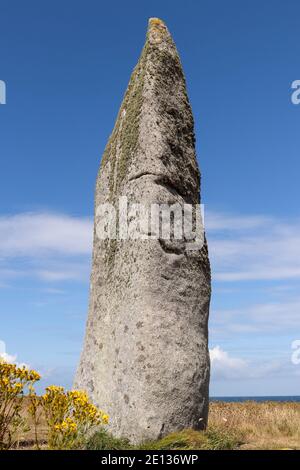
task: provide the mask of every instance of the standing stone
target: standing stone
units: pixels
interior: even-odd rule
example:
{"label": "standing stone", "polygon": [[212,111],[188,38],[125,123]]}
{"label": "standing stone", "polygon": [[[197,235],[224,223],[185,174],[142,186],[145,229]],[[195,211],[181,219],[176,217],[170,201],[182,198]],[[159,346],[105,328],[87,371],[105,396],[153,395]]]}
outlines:
{"label": "standing stone", "polygon": [[[75,381],[76,387],[87,391],[95,403],[110,415],[110,430],[117,436],[125,436],[134,442],[157,438],[173,431],[185,428],[203,429],[207,423],[209,372],[208,337],[208,319],[210,296],[210,268],[205,238],[201,249],[188,250],[186,240],[142,239],[99,239],[95,231],[99,222],[96,210],[89,310],[84,346]],[[111,136],[105,149],[96,185],[95,208],[106,203],[118,205],[119,197],[126,196],[129,203],[141,203],[148,207],[154,203],[176,204],[199,204],[200,176],[196,160],[193,118],[186,90],[185,79],[176,47],[165,25],[160,19],[149,19],[147,39],[139,61],[132,75]]]}

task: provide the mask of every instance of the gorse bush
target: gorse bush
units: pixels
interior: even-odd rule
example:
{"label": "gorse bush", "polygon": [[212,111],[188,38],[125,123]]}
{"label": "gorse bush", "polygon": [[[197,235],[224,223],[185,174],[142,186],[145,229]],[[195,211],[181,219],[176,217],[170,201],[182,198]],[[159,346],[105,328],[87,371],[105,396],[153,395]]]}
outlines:
{"label": "gorse bush", "polygon": [[[69,391],[65,391],[63,387],[54,386],[46,387],[46,392],[41,398],[39,403],[43,410],[48,428],[48,445],[50,449],[76,449],[84,447],[87,437],[97,428],[108,423],[109,417],[90,402],[88,397],[85,392],[75,390]],[[37,408],[33,405],[31,409],[34,418],[34,409]],[[34,404],[36,402],[36,398],[32,396]]]}
{"label": "gorse bush", "polygon": [[90,435],[108,423],[109,417],[90,402],[86,392],[76,390],[66,391],[63,387],[55,386],[46,387],[45,394],[41,397],[37,396],[33,385],[40,379],[40,375],[34,370],[8,363],[0,358],[0,450],[8,449],[17,445],[19,432],[23,433],[30,428],[29,423],[21,413],[26,392],[29,402],[28,412],[33,424],[35,437],[36,448],[39,449],[39,430],[41,418],[46,422],[47,441],[49,449],[79,449],[84,447]]}
{"label": "gorse bush", "polygon": [[27,369],[26,367],[19,367],[15,364],[11,364],[0,358],[0,450],[8,449],[16,445],[18,433],[26,430],[26,423],[24,419],[21,415],[24,393],[33,387],[34,383],[40,379],[40,375],[36,371]]}

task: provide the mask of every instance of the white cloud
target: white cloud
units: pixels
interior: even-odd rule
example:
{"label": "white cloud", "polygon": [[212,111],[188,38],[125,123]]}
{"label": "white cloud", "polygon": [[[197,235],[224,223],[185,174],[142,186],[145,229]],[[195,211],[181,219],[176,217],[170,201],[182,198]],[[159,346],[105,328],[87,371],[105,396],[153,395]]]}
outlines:
{"label": "white cloud", "polygon": [[48,255],[52,253],[59,253],[63,256],[68,255],[84,255],[90,253],[92,244],[92,220],[88,218],[73,217],[61,214],[41,213],[25,213],[16,215],[0,217],[0,256],[5,258],[12,257],[44,255]]}
{"label": "white cloud", "polygon": [[67,292],[65,290],[57,288],[47,287],[49,288],[44,288],[43,291],[44,292],[48,294],[59,295],[63,295]]}
{"label": "white cloud", "polygon": [[271,217],[256,215],[245,216],[241,215],[237,215],[213,211],[205,211],[205,226],[207,230],[212,231],[239,230],[251,229],[260,227],[272,222],[273,219]]}
{"label": "white cloud", "polygon": [[40,270],[38,270],[34,273],[36,277],[43,281],[48,282],[56,282],[69,280],[78,281],[84,281],[88,279],[89,275],[88,270],[88,266],[84,263],[79,264],[75,262],[66,264],[67,265],[63,265],[57,261],[57,266],[50,269],[51,267]]}
{"label": "white cloud", "polygon": [[241,358],[233,357],[227,352],[223,350],[218,346],[216,346],[210,350],[210,352],[212,379],[216,381],[221,380],[239,380],[243,379],[248,380],[264,378],[268,376],[273,376],[279,373],[279,374],[286,368],[286,364],[281,361],[272,360],[274,361],[247,361]]}
{"label": "white cloud", "polygon": [[231,357],[227,352],[222,350],[219,346],[216,346],[210,350],[210,354],[211,366],[213,372],[214,378],[220,379],[221,378],[238,378],[243,375],[247,367],[247,363],[243,360],[238,358]]}
{"label": "white cloud", "polygon": [[245,333],[255,332],[260,333],[282,332],[292,330],[299,330],[300,306],[300,299],[286,301],[276,302],[255,303],[238,308],[228,309],[216,309],[212,312],[211,319],[215,333],[219,332],[224,335],[226,332]]}
{"label": "white cloud", "polygon": [[207,212],[206,223],[212,265],[213,279],[225,282],[274,280],[300,279],[300,220],[287,221],[264,216],[253,216],[245,217],[212,213]]}
{"label": "white cloud", "polygon": [[0,340],[0,359],[2,359],[8,363],[12,363],[17,364],[18,367],[24,367],[29,368],[29,365],[28,365],[24,363],[17,363],[16,361],[17,359],[17,355],[12,355],[7,353],[6,350],[6,345],[4,341]]}
{"label": "white cloud", "polygon": [[[294,329],[299,330],[300,298],[297,292],[299,288],[298,284],[300,277],[300,223],[298,219],[282,220],[266,216],[245,216],[208,213],[206,220],[207,222],[209,249],[212,267],[212,276],[228,301],[231,295],[231,308],[214,307],[211,313],[211,332],[220,339],[226,335],[260,333],[269,335],[273,333],[289,333]],[[235,292],[223,293],[226,285],[235,289]],[[255,296],[262,301],[255,301]],[[245,285],[248,280],[252,284]]]}
{"label": "white cloud", "polygon": [[9,363],[15,363],[17,356],[10,355],[5,352],[1,353],[0,354],[0,358]]}
{"label": "white cloud", "polygon": [[92,248],[93,225],[91,219],[86,217],[73,217],[61,214],[47,213],[27,213],[0,217],[0,286],[7,287],[7,281],[17,280],[21,278],[34,278],[48,283],[59,282],[68,280],[83,281],[88,278],[89,260]]}

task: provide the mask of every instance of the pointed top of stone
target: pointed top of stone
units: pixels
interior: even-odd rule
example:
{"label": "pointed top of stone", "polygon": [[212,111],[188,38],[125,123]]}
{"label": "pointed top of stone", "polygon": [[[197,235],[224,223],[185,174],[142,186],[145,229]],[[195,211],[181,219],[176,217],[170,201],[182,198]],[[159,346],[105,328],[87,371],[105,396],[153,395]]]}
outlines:
{"label": "pointed top of stone", "polygon": [[161,25],[165,27],[166,27],[165,23],[161,18],[155,17],[150,17],[148,21],[148,23],[149,27],[155,25],[153,26],[157,25]]}
{"label": "pointed top of stone", "polygon": [[167,32],[168,30],[164,21],[159,18],[149,18],[148,23],[148,31],[154,31],[158,32],[158,31],[162,34]]}
{"label": "pointed top of stone", "polygon": [[147,39],[148,39],[150,43],[154,44],[163,42],[165,40],[170,40],[171,36],[169,31],[164,21],[158,18],[149,18],[148,25]]}
{"label": "pointed top of stone", "polygon": [[148,24],[149,28],[154,27],[161,27],[166,28],[165,22],[161,19],[156,17],[151,17],[150,19],[149,17]]}

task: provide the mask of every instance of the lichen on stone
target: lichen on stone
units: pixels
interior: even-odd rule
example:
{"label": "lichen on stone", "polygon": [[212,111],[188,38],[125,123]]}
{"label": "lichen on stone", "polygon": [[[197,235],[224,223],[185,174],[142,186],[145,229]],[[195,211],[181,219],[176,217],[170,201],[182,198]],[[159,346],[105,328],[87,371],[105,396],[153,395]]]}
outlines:
{"label": "lichen on stone", "polygon": [[103,154],[100,171],[108,164],[110,164],[109,175],[109,179],[110,199],[112,199],[114,194],[117,194],[123,179],[129,169],[130,163],[138,144],[139,128],[139,120],[143,98],[143,91],[146,68],[146,62],[148,50],[148,44],[146,43],[139,61],[133,72],[118,115],[114,129]]}

